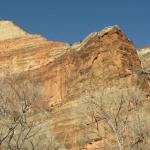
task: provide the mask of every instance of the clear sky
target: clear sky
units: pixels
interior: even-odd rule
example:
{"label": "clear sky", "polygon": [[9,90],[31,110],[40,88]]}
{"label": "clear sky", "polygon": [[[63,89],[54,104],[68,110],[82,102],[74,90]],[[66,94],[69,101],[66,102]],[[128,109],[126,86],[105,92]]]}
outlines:
{"label": "clear sky", "polygon": [[107,26],[112,25],[118,24],[124,32],[128,35],[129,39],[134,41],[135,45],[139,47],[145,45],[150,44],[150,0],[0,0],[0,19],[7,19],[12,20],[21,26],[28,31],[32,33],[40,33],[49,39],[65,41],[71,43],[73,43],[82,39],[90,33],[94,31],[98,31]]}

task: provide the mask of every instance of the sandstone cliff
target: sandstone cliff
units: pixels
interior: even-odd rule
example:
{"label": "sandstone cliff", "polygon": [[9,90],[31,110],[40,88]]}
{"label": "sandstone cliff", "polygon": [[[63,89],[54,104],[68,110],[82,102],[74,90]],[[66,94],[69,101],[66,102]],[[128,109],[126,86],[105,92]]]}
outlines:
{"label": "sandstone cliff", "polygon": [[[144,73],[142,67],[148,64],[142,61],[142,66],[136,50],[132,41],[131,42],[118,26],[107,27],[101,31],[92,33],[83,40],[72,45],[63,42],[55,41],[50,41],[40,35],[36,35],[30,34],[21,29],[10,21],[0,21],[0,75],[5,76],[6,71],[16,75],[20,75],[22,80],[29,79],[36,81],[42,86],[42,96],[41,103],[47,107],[53,105],[54,109],[53,113],[51,115],[51,121],[49,121],[50,130],[58,134],[58,140],[62,142],[62,137],[66,136],[66,139],[68,143],[74,139],[74,135],[79,131],[77,121],[78,123],[77,117],[73,115],[68,115],[73,113],[72,109],[80,105],[80,99],[86,92],[90,92],[101,87],[116,87],[120,88],[125,87],[130,87],[137,85],[141,87],[145,90],[149,90],[148,75]],[[142,58],[144,54],[139,52]],[[73,137],[68,138],[70,134]]]}
{"label": "sandstone cliff", "polygon": [[[104,84],[107,80],[108,84],[116,83],[116,80],[123,82],[127,85],[137,84],[139,78],[144,78],[140,75],[141,73],[141,65],[135,48],[132,42],[128,40],[125,34],[116,26],[106,28],[99,32],[92,33],[86,38],[81,42],[75,44],[71,46],[67,43],[55,41],[49,41],[41,36],[37,35],[28,34],[12,23],[7,21],[1,21],[2,27],[1,29],[5,34],[1,34],[0,43],[0,64],[1,74],[8,70],[13,73],[18,74],[25,74],[25,77],[30,78],[37,80],[43,84],[44,99],[50,103],[54,103],[60,101],[72,91],[79,88],[78,84],[83,83],[88,81],[92,82],[91,77],[98,84]],[[143,86],[147,86],[145,82]],[[10,35],[5,35],[7,32]],[[75,90],[73,93],[75,94]]]}
{"label": "sandstone cliff", "polygon": [[15,38],[22,36],[28,35],[28,33],[27,33],[22,29],[14,23],[10,21],[6,20],[0,20],[0,40],[3,40]]}
{"label": "sandstone cliff", "polygon": [[150,54],[150,46],[145,46],[147,47],[140,48],[138,49],[138,53],[142,63],[142,68],[143,66],[144,70],[149,72],[150,70],[150,56],[149,58]]}

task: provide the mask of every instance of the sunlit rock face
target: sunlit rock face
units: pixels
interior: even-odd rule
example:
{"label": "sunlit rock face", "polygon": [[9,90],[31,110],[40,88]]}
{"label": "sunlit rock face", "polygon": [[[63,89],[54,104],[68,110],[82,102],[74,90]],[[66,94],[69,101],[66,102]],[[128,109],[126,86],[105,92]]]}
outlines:
{"label": "sunlit rock face", "polygon": [[[107,27],[101,31],[92,33],[83,40],[72,45],[64,42],[56,41],[51,41],[39,35],[33,34],[29,34],[13,23],[9,21],[0,20],[0,76],[5,77],[6,73],[10,73],[19,76],[19,80],[23,80],[27,79],[35,81],[41,85],[42,98],[40,103],[43,106],[50,106],[53,104],[55,111],[52,113],[50,126],[50,130],[58,134],[58,140],[63,143],[62,136],[66,136],[66,140],[68,145],[73,141],[75,136],[80,130],[76,129],[78,120],[73,114],[72,110],[79,105],[80,97],[84,95],[86,91],[89,93],[101,87],[110,87],[114,86],[118,88],[129,87],[137,85],[145,89],[149,89],[148,80],[148,75],[143,72],[143,67],[148,67],[149,60],[146,56],[146,62],[144,55],[149,53],[149,49],[138,51],[139,56],[138,57],[137,51],[133,44],[121,30],[118,26]],[[94,146],[98,144],[103,145],[100,140],[87,145],[87,149],[92,150],[96,149]],[[63,104],[58,107],[55,108],[55,104]],[[75,150],[77,149],[73,143],[72,143]],[[142,67],[139,57],[140,56],[142,63]]]}
{"label": "sunlit rock face", "polygon": [[43,89],[43,93],[44,101],[48,102],[49,104],[61,102],[65,98],[71,95],[75,96],[79,96],[84,90],[90,90],[89,83],[95,86],[100,86],[106,84],[118,84],[118,80],[124,84],[129,86],[137,83],[140,77],[141,64],[136,51],[133,44],[120,29],[118,26],[114,26],[108,27],[99,32],[95,32],[86,37],[83,41],[76,43],[71,46],[67,43],[56,41],[50,41],[40,35],[29,34],[13,23],[9,21],[0,21],[0,65],[1,75],[8,71],[14,74],[20,74],[24,76],[24,78],[31,78],[32,80],[36,80],[41,83]]}
{"label": "sunlit rock face", "polygon": [[27,35],[29,34],[26,32],[14,23],[10,21],[6,20],[0,20],[0,41],[4,41],[3,40],[15,38]]}
{"label": "sunlit rock face", "polygon": [[138,53],[141,60],[143,69],[148,72],[150,73],[150,46],[145,46],[147,47],[140,48],[138,49]]}

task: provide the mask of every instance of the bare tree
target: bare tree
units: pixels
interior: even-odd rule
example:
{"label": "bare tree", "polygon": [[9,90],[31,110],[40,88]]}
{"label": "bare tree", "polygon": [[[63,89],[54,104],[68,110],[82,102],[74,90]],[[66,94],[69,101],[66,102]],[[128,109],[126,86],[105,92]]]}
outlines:
{"label": "bare tree", "polygon": [[[112,146],[112,141],[114,138],[117,143],[117,147],[114,149],[125,150],[134,149],[138,150],[136,145],[140,145],[139,150],[141,150],[140,148],[143,147],[143,150],[145,146],[143,142],[147,140],[146,137],[143,124],[144,122],[143,118],[139,116],[139,112],[141,109],[144,102],[145,97],[145,93],[138,88],[134,87],[130,88],[125,88],[121,89],[117,88],[108,88],[102,89],[98,91],[92,92],[92,94],[87,93],[86,96],[81,97],[83,102],[80,106],[83,111],[83,106],[84,108],[84,116],[83,114],[84,119],[80,119],[83,121],[81,121],[85,128],[90,128],[91,132],[95,132],[97,137],[101,138],[106,143],[104,144],[106,149],[111,149],[116,145]],[[135,123],[135,119],[136,117],[136,126],[133,126],[134,121]],[[105,134],[103,133],[102,132],[102,127],[105,131]],[[109,142],[109,138],[111,138],[110,140]],[[85,110],[86,107],[86,112]],[[131,128],[132,125],[132,129]]]}
{"label": "bare tree", "polygon": [[[29,80],[20,80],[18,76],[16,79],[13,75],[11,75],[4,78],[0,81],[0,149],[9,150],[38,150],[43,149],[43,147],[47,150],[57,150],[63,148],[62,144],[57,143],[55,136],[52,133],[48,132],[49,128],[49,124],[44,122],[44,123],[35,118],[37,114],[34,112],[35,106],[35,105],[41,97],[40,88],[40,87],[37,83]],[[44,112],[39,112],[42,113]]]}
{"label": "bare tree", "polygon": [[34,103],[40,98],[40,93],[36,84],[28,80],[22,81],[17,80],[12,76],[11,76],[4,78],[0,83],[0,117],[3,118],[1,123],[0,124],[1,128],[0,139],[0,146],[5,149],[22,149],[26,147],[27,141],[34,150],[34,146],[31,140],[30,139],[36,134],[35,130],[33,133],[33,127],[34,129],[35,125],[33,121],[29,121],[27,118],[32,109],[31,108]]}

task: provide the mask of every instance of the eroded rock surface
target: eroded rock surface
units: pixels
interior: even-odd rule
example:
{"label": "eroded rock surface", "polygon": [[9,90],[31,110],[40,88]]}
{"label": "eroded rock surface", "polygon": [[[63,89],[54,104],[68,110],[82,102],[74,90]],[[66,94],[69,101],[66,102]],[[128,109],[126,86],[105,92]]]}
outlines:
{"label": "eroded rock surface", "polygon": [[[21,29],[11,22],[7,21],[1,21],[0,24],[2,24],[0,31],[1,33],[4,32],[0,37],[0,63],[1,75],[5,72],[9,71],[9,72],[17,74],[24,74],[24,78],[30,78],[34,80],[38,80],[42,84],[43,88],[43,96],[45,100],[50,104],[59,102],[63,100],[67,96],[74,95],[79,95],[89,86],[84,86],[89,82],[93,82],[92,84],[96,86],[97,84],[99,86],[104,84],[114,84],[119,81],[128,85],[137,84],[137,83],[141,77],[141,63],[138,57],[137,52],[133,44],[120,29],[118,26],[114,26],[108,27],[99,32],[92,33],[81,42],[76,43],[71,46],[67,43],[56,41],[50,41],[39,35],[35,35],[29,34]],[[143,84],[146,86],[146,83]]]}
{"label": "eroded rock surface", "polygon": [[[56,105],[55,111],[53,112],[52,121],[50,124],[50,129],[59,135],[58,139],[62,142],[62,137],[66,136],[66,140],[73,141],[77,130],[77,118],[71,115],[73,108],[79,105],[79,98],[86,92],[94,90],[100,87],[107,87],[111,86],[122,87],[128,87],[138,85],[145,89],[149,88],[147,77],[147,75],[142,72],[141,62],[138,56],[135,46],[120,29],[118,26],[114,26],[108,27],[99,32],[92,33],[82,41],[74,44],[71,46],[67,43],[56,41],[50,41],[40,35],[35,35],[27,33],[12,23],[10,22],[0,21],[0,75],[3,76],[6,72],[10,72],[14,74],[20,74],[22,79],[30,79],[40,83],[42,87],[42,98],[41,102],[47,106],[58,104],[60,104],[58,109]],[[67,139],[72,134],[72,138]],[[7,33],[6,31],[12,31]],[[65,130],[65,135],[63,134]],[[143,61],[142,64],[144,66]]]}
{"label": "eroded rock surface", "polygon": [[150,46],[148,46],[138,49],[138,53],[141,60],[143,69],[149,73],[150,73]]}
{"label": "eroded rock surface", "polygon": [[[136,50],[132,42],[127,39],[126,35],[116,26],[112,26],[114,27],[109,27],[99,32],[93,33],[91,34],[85,39],[80,43],[75,44],[65,50],[60,51],[67,51],[46,65],[39,68],[33,71],[26,72],[26,76],[36,79],[44,84],[46,88],[44,89],[45,93],[45,97],[48,101],[48,97],[52,97],[51,98],[48,103],[54,103],[62,100],[67,97],[72,99],[79,96],[86,90],[91,90],[90,85],[96,86],[113,85],[131,86],[136,84],[140,84],[146,88],[147,84],[145,81],[146,76],[142,74],[141,63]],[[52,52],[57,54],[58,50],[56,49]],[[51,93],[48,92],[51,91]]]}
{"label": "eroded rock surface", "polygon": [[10,39],[22,36],[28,35],[28,33],[26,32],[14,23],[10,21],[6,20],[0,20],[0,41],[8,39]]}

